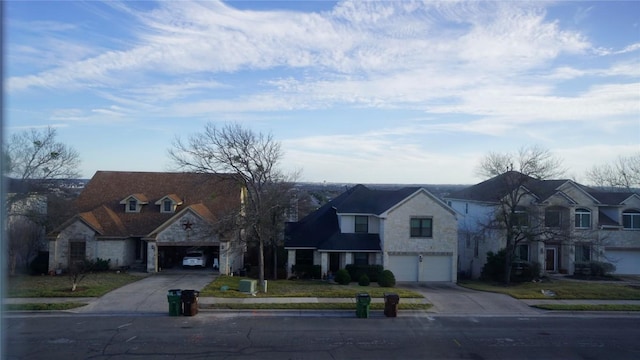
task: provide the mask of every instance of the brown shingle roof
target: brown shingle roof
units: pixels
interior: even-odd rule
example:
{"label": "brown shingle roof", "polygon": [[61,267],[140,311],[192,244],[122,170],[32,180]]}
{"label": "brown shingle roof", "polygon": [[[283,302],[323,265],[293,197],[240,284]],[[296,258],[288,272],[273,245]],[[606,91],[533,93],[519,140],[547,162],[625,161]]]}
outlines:
{"label": "brown shingle roof", "polygon": [[[207,220],[214,221],[217,215],[239,206],[240,200],[240,187],[231,175],[221,174],[177,173],[155,172],[132,172],[98,171],[90,181],[77,199],[76,204],[82,218],[97,230],[101,231],[103,236],[145,236],[175,215],[175,213],[161,213],[156,201],[167,196],[176,197],[182,201],[182,205],[177,208],[176,212],[190,206]],[[148,204],[143,206],[139,213],[125,213],[125,205],[120,204],[121,200],[133,194],[139,199],[148,200]]]}

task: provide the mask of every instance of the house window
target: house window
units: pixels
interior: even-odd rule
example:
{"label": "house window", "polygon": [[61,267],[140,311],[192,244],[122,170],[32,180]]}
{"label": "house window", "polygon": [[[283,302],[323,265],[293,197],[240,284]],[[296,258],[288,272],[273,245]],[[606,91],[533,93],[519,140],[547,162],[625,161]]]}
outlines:
{"label": "house window", "polygon": [[512,221],[514,227],[526,227],[529,225],[529,221],[527,212],[524,210],[515,210],[513,214]]}
{"label": "house window", "polygon": [[523,261],[528,262],[529,260],[529,247],[528,243],[523,245],[517,245],[515,251],[515,260],[518,261]]}
{"label": "house window", "polygon": [[86,260],[86,243],[79,241],[69,242],[69,259],[70,263],[80,262]]}
{"label": "house window", "polygon": [[130,199],[128,202],[128,212],[136,212],[137,210],[137,201],[134,199]]}
{"label": "house window", "polygon": [[172,201],[167,199],[163,201],[163,212],[168,213],[172,212]]}
{"label": "house window", "polygon": [[366,216],[355,216],[355,227],[354,231],[357,233],[368,233],[368,217]]}
{"label": "house window", "polygon": [[298,265],[313,265],[314,251],[315,250],[309,249],[298,249],[295,253],[295,264]]}
{"label": "house window", "polygon": [[353,256],[354,265],[369,265],[369,255],[368,253],[358,252],[356,253],[354,253]]}
{"label": "house window", "polygon": [[623,213],[623,228],[626,229],[640,230],[640,211],[634,210],[629,210],[624,212]]}
{"label": "house window", "polygon": [[591,247],[588,245],[576,245],[575,248],[575,262],[587,262],[591,261]]}
{"label": "house window", "polygon": [[587,229],[591,227],[591,211],[587,209],[579,208],[581,209],[576,209],[575,214],[575,227],[578,228]]}
{"label": "house window", "polygon": [[559,228],[561,225],[561,214],[560,210],[554,209],[547,209],[545,212],[545,225],[546,227],[555,228]]}
{"label": "house window", "polygon": [[413,237],[432,238],[432,227],[433,227],[431,218],[412,218],[410,221],[410,236]]}

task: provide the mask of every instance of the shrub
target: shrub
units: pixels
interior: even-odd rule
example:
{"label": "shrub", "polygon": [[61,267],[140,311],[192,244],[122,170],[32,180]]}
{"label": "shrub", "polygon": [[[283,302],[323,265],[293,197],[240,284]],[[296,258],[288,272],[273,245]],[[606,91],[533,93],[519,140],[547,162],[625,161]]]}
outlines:
{"label": "shrub", "polygon": [[48,252],[41,252],[34,258],[30,264],[30,271],[31,275],[38,275],[47,274],[48,270],[48,261],[49,257]]}
{"label": "shrub", "polygon": [[339,284],[343,285],[347,285],[351,282],[351,278],[348,271],[345,269],[341,269],[336,272],[335,279],[335,281]]}
{"label": "shrub", "polygon": [[378,284],[382,287],[394,287],[396,283],[396,280],[394,275],[392,271],[388,270],[383,270],[380,275],[379,279],[378,280]]}
{"label": "shrub", "polygon": [[358,280],[358,284],[361,286],[369,286],[370,284],[370,280],[368,276],[366,274],[362,274],[359,278]]}
{"label": "shrub", "polygon": [[575,265],[574,276],[595,277],[606,277],[616,270],[615,265],[606,262],[592,261],[586,262],[576,262]]}
{"label": "shrub", "polygon": [[[505,275],[504,271],[506,258],[506,250],[502,249],[496,253],[489,251],[487,254],[487,261],[482,270],[481,275],[481,280],[495,281],[504,282]],[[514,260],[511,265],[511,281],[516,282],[528,282],[538,277],[540,273],[541,267],[539,263]]]}
{"label": "shrub", "polygon": [[92,271],[97,272],[99,272],[108,271],[110,267],[110,259],[106,259],[96,258],[91,267]]}
{"label": "shrub", "polygon": [[383,267],[380,265],[362,265],[348,264],[345,268],[349,273],[352,279],[359,279],[365,273],[372,282],[377,282],[380,274],[383,270]]}

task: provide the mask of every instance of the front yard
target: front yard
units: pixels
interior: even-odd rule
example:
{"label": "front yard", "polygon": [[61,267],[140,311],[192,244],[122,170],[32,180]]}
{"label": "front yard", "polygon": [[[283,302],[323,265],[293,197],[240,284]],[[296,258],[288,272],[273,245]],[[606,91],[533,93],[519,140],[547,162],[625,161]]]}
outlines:
{"label": "front yard", "polygon": [[76,291],[71,291],[72,282],[68,276],[35,276],[21,275],[8,278],[6,297],[10,298],[25,297],[23,298],[40,297],[98,297],[103,295],[110,291],[141,279],[143,275],[134,275],[126,273],[104,272],[90,274],[81,281]]}
{"label": "front yard", "polygon": [[[401,298],[423,298],[422,295],[413,291],[396,287],[392,288],[386,288],[380,287],[377,283],[373,283],[369,286],[360,286],[355,282],[348,285],[341,285],[324,281],[314,280],[267,280],[267,293],[257,292],[256,297],[307,297],[330,298],[353,298],[359,293],[367,293],[373,298],[383,298],[385,292],[398,294]],[[220,276],[217,280],[211,283],[200,292],[200,296],[205,297],[215,297],[230,298],[247,297],[247,295],[238,291],[240,280],[247,278],[238,277]],[[229,288],[226,290],[222,290],[223,287]]]}
{"label": "front yard", "polygon": [[[540,282],[530,282],[517,284],[513,284],[509,286],[498,284],[475,281],[461,281],[458,285],[476,290],[503,293],[518,299],[574,299],[597,300],[640,300],[640,287],[614,281],[609,282],[574,281],[568,280],[551,280]],[[549,292],[553,292],[556,296],[548,296]]]}

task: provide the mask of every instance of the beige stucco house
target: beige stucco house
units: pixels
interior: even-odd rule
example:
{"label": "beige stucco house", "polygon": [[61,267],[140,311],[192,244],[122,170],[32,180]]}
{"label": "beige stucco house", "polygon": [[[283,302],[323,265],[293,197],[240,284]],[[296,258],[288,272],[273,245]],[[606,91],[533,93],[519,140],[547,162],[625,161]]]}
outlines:
{"label": "beige stucco house", "polygon": [[89,182],[76,201],[78,213],[49,235],[49,270],[66,269],[72,261],[97,258],[110,261],[111,268],[136,267],[151,272],[182,265],[180,261],[189,248],[199,247],[209,255],[210,260],[207,266],[217,265],[221,273],[228,273],[243,267],[243,247],[239,244],[238,231],[232,223],[241,205],[242,190],[232,176],[221,174],[98,171]]}
{"label": "beige stucco house", "polygon": [[394,273],[397,281],[419,282],[434,281],[456,282],[457,276],[457,225],[455,212],[424,188],[410,187],[394,190],[370,189],[362,185],[356,185],[296,223],[289,223],[285,235],[285,247],[288,251],[288,270],[294,264],[309,264],[320,265],[322,273],[335,272],[349,264],[366,265],[381,265]]}

